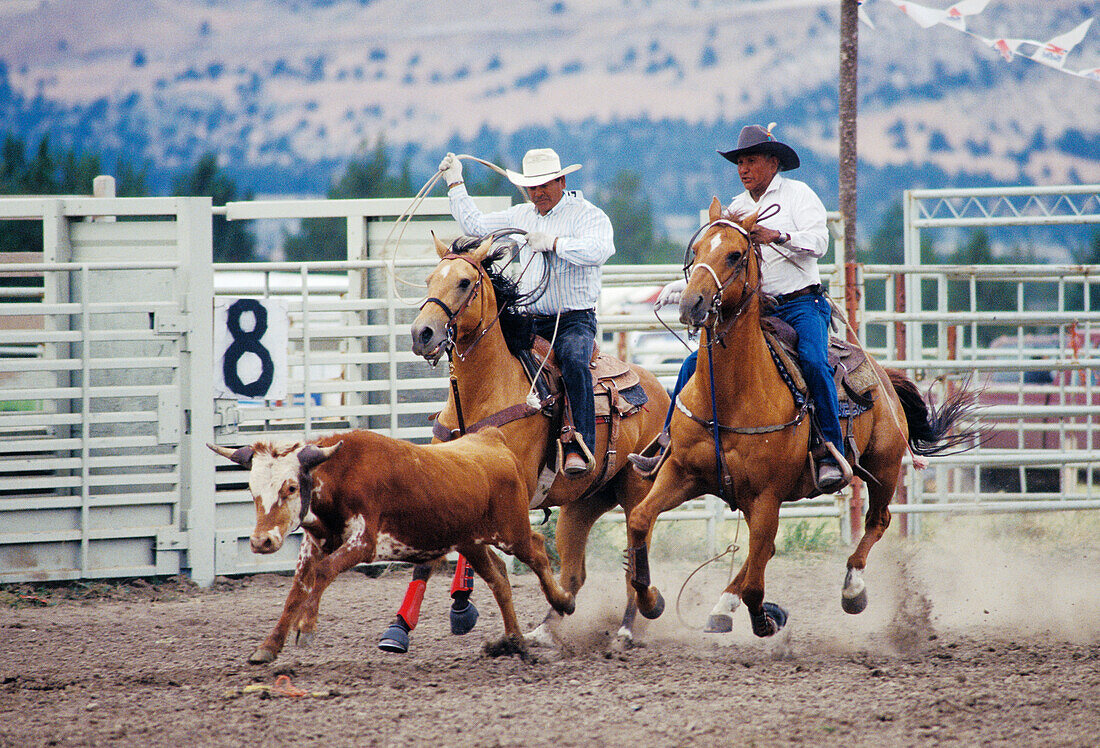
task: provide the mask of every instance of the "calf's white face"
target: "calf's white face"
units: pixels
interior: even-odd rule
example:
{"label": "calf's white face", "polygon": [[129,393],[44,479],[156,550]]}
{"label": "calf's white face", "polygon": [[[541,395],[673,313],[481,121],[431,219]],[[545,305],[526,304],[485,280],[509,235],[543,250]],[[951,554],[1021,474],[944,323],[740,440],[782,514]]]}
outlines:
{"label": "calf's white face", "polygon": [[253,457],[249,480],[249,488],[254,500],[256,515],[256,525],[250,539],[250,548],[257,553],[274,553],[280,549],[287,535],[299,527],[302,502],[300,476],[302,468],[298,458],[298,449],[293,448],[288,453],[280,449],[271,455],[259,450]]}
{"label": "calf's white face", "polygon": [[342,442],[326,447],[297,443],[278,446],[262,442],[248,447],[242,447],[236,450],[209,444],[211,450],[249,469],[249,488],[253,498],[256,512],[256,525],[250,539],[250,546],[253,552],[267,554],[279,551],[288,534],[300,527],[303,516],[303,500],[307,506],[311,497],[302,495],[312,490],[308,472],[335,454]]}

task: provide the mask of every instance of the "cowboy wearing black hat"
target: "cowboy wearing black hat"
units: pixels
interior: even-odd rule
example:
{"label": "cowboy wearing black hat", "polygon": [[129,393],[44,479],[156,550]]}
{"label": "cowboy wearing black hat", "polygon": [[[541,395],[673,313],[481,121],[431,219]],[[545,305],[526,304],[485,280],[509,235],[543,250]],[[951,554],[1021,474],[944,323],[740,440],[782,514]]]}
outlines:
{"label": "cowboy wearing black hat", "polygon": [[[745,191],[733,199],[726,210],[732,215],[751,215],[775,204],[780,210],[755,225],[750,234],[760,243],[762,254],[761,272],[762,290],[778,302],[774,314],[792,326],[799,333],[798,354],[823,436],[834,448],[818,465],[817,484],[822,492],[834,492],[846,486],[852,472],[845,460],[835,384],[827,363],[828,332],[832,309],[821,282],[817,263],[829,247],[825,206],[809,186],[779,173],[797,169],[801,163],[794,149],[771,136],[774,123],[765,128],[757,124],[743,127],[735,149],[718,152],[736,165]],[[682,280],[667,284],[654,304],[656,308],[678,302],[686,282]],[[697,352],[693,352],[684,361],[673,394],[673,400],[695,371]],[[663,455],[649,456],[629,455],[637,471],[652,475]],[[667,433],[672,411],[670,407],[665,428]]]}

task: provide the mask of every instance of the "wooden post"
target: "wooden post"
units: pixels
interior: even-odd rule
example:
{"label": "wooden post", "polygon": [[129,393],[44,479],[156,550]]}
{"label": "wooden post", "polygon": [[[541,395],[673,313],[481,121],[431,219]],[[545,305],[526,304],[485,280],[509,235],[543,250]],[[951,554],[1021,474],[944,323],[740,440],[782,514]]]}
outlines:
{"label": "wooden post", "polygon": [[[845,295],[849,326],[848,337],[855,341],[859,323],[859,302],[857,240],[857,150],[856,145],[858,45],[858,0],[841,0],[839,80],[839,185],[840,209],[844,222],[843,259],[838,247],[837,258],[838,265],[842,262],[845,269]],[[852,496],[848,505],[853,541],[861,537],[862,515],[862,483],[854,478],[851,485]]]}
{"label": "wooden post", "polygon": [[[895,293],[894,308],[895,314],[903,314],[906,310],[905,275],[900,273],[894,275],[894,287]],[[895,331],[895,358],[900,361],[907,358],[906,326],[904,321],[899,320],[894,323]],[[908,470],[903,466],[898,486],[895,493],[895,503],[902,505],[907,504],[907,490],[906,479]],[[909,514],[898,514],[898,527],[901,537],[905,538],[909,537]]]}

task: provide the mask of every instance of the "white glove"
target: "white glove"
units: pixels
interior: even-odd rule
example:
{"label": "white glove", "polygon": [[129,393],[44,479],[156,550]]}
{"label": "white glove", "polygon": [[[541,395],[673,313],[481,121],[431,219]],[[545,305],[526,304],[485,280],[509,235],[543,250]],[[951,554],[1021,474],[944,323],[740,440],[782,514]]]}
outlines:
{"label": "white glove", "polygon": [[658,310],[668,305],[679,304],[683,293],[686,288],[687,282],[685,279],[678,279],[667,284],[661,291],[654,303],[654,311]]}
{"label": "white glove", "polygon": [[461,161],[456,157],[454,153],[447,153],[438,166],[438,170],[443,173],[443,177],[447,185],[450,186],[462,181],[462,170]]}
{"label": "white glove", "polygon": [[544,232],[530,232],[526,235],[527,245],[535,252],[550,252],[554,250],[554,245],[556,241],[556,237],[545,233]]}

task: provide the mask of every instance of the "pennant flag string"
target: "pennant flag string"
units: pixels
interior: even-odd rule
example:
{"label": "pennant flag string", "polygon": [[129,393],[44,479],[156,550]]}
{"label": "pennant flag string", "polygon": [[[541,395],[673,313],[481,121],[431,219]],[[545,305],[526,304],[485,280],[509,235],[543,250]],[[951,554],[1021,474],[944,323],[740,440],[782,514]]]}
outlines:
{"label": "pennant flag string", "polygon": [[[1088,19],[1070,31],[1053,37],[1045,42],[1029,39],[1005,38],[988,39],[967,29],[966,18],[982,13],[990,0],[962,0],[944,10],[933,8],[906,0],[890,0],[899,10],[924,29],[940,24],[952,28],[976,39],[983,44],[999,52],[1006,62],[1010,62],[1014,56],[1022,57],[1074,76],[1100,81],[1100,68],[1074,70],[1064,67],[1069,54],[1085,37],[1094,19]],[[874,30],[874,25],[864,9],[860,7],[859,18]]]}

